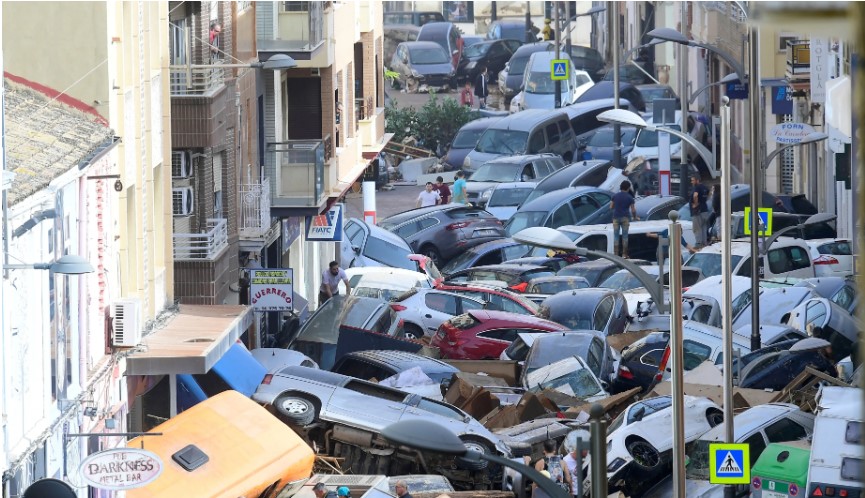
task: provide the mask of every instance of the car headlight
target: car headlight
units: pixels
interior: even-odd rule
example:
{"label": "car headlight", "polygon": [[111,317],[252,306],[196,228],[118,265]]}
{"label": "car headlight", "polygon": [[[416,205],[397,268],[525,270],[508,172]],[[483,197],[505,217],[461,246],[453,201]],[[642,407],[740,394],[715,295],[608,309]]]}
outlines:
{"label": "car headlight", "polygon": [[411,69],[411,75],[416,78],[422,78],[422,75],[414,69]]}
{"label": "car headlight", "polygon": [[466,156],[463,162],[463,166],[464,168],[468,168],[471,167],[471,160],[469,156]]}
{"label": "car headlight", "polygon": [[477,63],[476,61],[472,61],[472,62],[467,63],[465,67],[470,70],[470,69],[474,69],[477,65]]}
{"label": "car headlight", "polygon": [[481,196],[482,199],[489,199],[494,189],[493,188],[489,188],[482,193]]}
{"label": "car headlight", "polygon": [[626,462],[621,458],[617,457],[608,465],[607,472],[609,473],[613,473],[620,469]]}

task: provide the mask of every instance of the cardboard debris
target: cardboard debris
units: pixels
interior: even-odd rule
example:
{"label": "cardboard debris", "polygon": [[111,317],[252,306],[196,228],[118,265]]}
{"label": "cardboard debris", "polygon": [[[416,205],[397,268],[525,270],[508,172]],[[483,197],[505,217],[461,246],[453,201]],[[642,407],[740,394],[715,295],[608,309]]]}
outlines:
{"label": "cardboard debris", "polygon": [[506,386],[515,386],[519,375],[519,367],[518,362],[514,361],[490,360],[442,360],[463,372],[480,374],[484,374],[490,377],[495,377],[504,380]]}
{"label": "cardboard debris", "polygon": [[634,397],[640,392],[640,388],[635,387],[629,390],[603,399],[595,402],[586,402],[572,407],[565,411],[566,416],[570,418],[576,417],[582,412],[588,413],[591,407],[595,403],[600,404],[604,409],[605,413],[612,418],[618,415],[618,413],[632,402]]}
{"label": "cardboard debris", "polygon": [[475,387],[468,382],[455,376],[454,377],[443,400],[448,403],[457,407],[461,407],[474,393]]}
{"label": "cardboard debris", "polygon": [[[746,409],[757,405],[770,403],[777,393],[756,389],[750,389],[734,387],[733,394],[733,405],[734,410]],[[717,386],[685,383],[683,387],[686,395],[707,397],[717,404],[723,407],[723,387]],[[671,382],[662,382],[657,385],[653,391],[648,397],[667,395],[671,394]]]}
{"label": "cardboard debris", "polygon": [[516,405],[512,405],[502,406],[492,411],[480,420],[483,425],[489,429],[503,428],[512,427],[526,421],[532,420],[558,410],[557,406],[544,396],[529,392],[526,392]]}
{"label": "cardboard debris", "polygon": [[684,372],[683,378],[686,383],[705,385],[719,386],[723,386],[723,374],[721,370],[710,361],[704,361],[694,369]]}
{"label": "cardboard debris", "polygon": [[620,352],[627,346],[646,336],[654,330],[641,330],[643,331],[629,332],[618,334],[610,335],[606,337],[606,341],[611,348],[618,352]]}
{"label": "cardboard debris", "polygon": [[834,385],[845,387],[849,387],[849,385],[822,372],[817,371],[810,367],[806,367],[805,370],[796,377],[783,389],[774,394],[770,402],[782,402],[793,403],[800,407],[803,411],[812,412],[816,410],[817,404],[815,398],[816,391],[815,386],[818,382],[824,381]]}
{"label": "cardboard debris", "polygon": [[559,391],[551,389],[545,389],[540,394],[542,399],[550,402],[550,406],[547,406],[548,410],[552,412],[556,412],[560,411],[560,407],[570,407],[583,404],[584,400],[578,397],[568,395]]}

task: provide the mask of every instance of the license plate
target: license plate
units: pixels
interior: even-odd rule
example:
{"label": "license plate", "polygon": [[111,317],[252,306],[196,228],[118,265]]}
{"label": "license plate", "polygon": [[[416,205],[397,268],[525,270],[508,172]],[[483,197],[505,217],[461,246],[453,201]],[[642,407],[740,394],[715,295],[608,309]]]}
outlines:
{"label": "license plate", "polygon": [[776,491],[763,490],[762,494],[762,498],[789,498],[789,495],[784,493],[774,492]]}
{"label": "license plate", "polygon": [[498,235],[498,231],[491,229],[484,229],[480,230],[476,230],[474,233],[474,236],[479,237],[489,237],[496,236]]}

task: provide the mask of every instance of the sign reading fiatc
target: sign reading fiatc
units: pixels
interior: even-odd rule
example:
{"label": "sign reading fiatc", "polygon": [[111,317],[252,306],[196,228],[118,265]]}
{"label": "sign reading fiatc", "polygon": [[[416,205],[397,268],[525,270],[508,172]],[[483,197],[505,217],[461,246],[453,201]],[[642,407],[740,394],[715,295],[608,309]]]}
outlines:
{"label": "sign reading fiatc", "polygon": [[123,490],[141,487],[155,480],[162,473],[163,465],[159,457],[153,453],[145,450],[133,448],[119,448],[99,452],[89,455],[82,463],[79,471],[85,481],[92,487],[109,490]]}
{"label": "sign reading fiatc", "polygon": [[278,269],[270,268],[249,270],[250,274],[250,298],[254,310],[263,312],[286,311],[293,311],[293,269]]}

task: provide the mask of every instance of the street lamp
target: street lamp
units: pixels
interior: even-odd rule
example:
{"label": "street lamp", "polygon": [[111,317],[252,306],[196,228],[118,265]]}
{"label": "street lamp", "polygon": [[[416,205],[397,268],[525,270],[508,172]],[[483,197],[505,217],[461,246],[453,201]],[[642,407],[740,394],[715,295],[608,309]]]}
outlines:
{"label": "street lamp", "polygon": [[777,148],[763,160],[761,166],[763,170],[766,170],[773,160],[781,153],[797,145],[805,145],[825,140],[829,137],[827,134],[820,132],[812,132],[801,139],[799,142],[785,145]]}
{"label": "street lamp", "polygon": [[740,63],[729,54],[713,45],[698,42],[691,40],[681,33],[672,28],[662,27],[648,32],[646,35],[662,41],[667,41],[693,47],[699,47],[714,53],[724,60],[738,75],[745,76],[747,81],[748,74]]}
{"label": "street lamp", "polygon": [[77,275],[95,272],[93,267],[85,258],[75,255],[65,255],[50,263],[16,264],[3,264],[3,270],[20,269],[25,269],[48,270],[54,274]]}
{"label": "street lamp", "polygon": [[818,213],[811,216],[801,223],[796,225],[786,227],[775,232],[768,238],[764,242],[760,252],[763,255],[767,254],[767,251],[777,238],[788,232],[795,230],[801,230],[805,228],[809,225],[828,222],[836,219],[836,215],[828,213]]}
{"label": "street lamp", "polygon": [[570,494],[550,479],[535,469],[517,461],[506,458],[490,453],[474,451],[467,448],[462,440],[450,430],[439,424],[427,420],[413,419],[396,422],[384,428],[380,433],[384,438],[394,443],[422,450],[461,457],[466,460],[477,462],[483,460],[516,470],[533,481],[552,498],[572,498]]}
{"label": "street lamp", "polygon": [[255,62],[236,64],[185,64],[184,66],[190,69],[262,69],[276,71],[293,68],[297,67],[297,62],[291,57],[285,54],[274,54],[263,62]]}
{"label": "street lamp", "polygon": [[725,85],[729,83],[737,83],[741,81],[740,76],[736,73],[730,73],[722,78],[721,80],[708,84],[702,87],[696,91],[692,93],[689,99],[689,105],[693,104],[698,96],[704,91],[712,87],[717,86]]}
{"label": "street lamp", "polygon": [[[695,149],[707,165],[715,164],[713,154],[693,137],[687,133],[667,127],[654,125],[647,122],[640,116],[633,112],[623,109],[613,109],[600,113],[597,117],[598,121],[622,125],[632,126],[650,131],[662,131],[678,137],[687,143]],[[684,177],[681,181],[685,181]]]}

